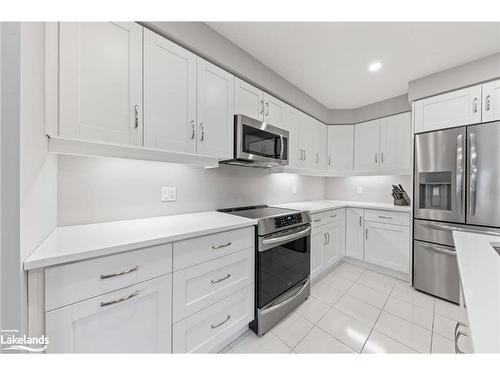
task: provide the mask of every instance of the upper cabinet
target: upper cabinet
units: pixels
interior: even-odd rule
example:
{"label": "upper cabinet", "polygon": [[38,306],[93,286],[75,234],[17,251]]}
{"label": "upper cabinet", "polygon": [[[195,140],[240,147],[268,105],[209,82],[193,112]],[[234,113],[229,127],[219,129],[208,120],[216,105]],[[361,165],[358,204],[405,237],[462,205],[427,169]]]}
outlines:
{"label": "upper cabinet", "polygon": [[354,125],[337,125],[335,126],[327,126],[328,141],[327,142],[327,161],[326,161],[328,170],[347,173],[352,173],[354,164]]}
{"label": "upper cabinet", "polygon": [[264,121],[274,126],[279,127],[284,127],[285,120],[286,104],[278,99],[264,92]]}
{"label": "upper cabinet", "polygon": [[196,56],[190,52],[173,43],[159,35],[148,30],[144,30],[144,143],[146,147],[193,153],[196,151]]}
{"label": "upper cabinet", "polygon": [[132,22],[86,22],[80,23],[62,22],[59,30],[59,135],[64,137],[88,139],[106,142],[133,145],[142,145],[142,27]]}
{"label": "upper cabinet", "polygon": [[302,158],[303,154],[300,149],[300,144],[299,140],[300,136],[300,126],[302,119],[303,114],[296,109],[286,104],[285,113],[285,120],[283,128],[289,132],[289,167],[301,167],[303,162]]}
{"label": "upper cabinet", "polygon": [[482,121],[485,122],[500,120],[500,80],[496,80],[482,85],[482,96],[483,100],[482,111]]}
{"label": "upper cabinet", "polygon": [[404,113],[358,124],[355,125],[355,169],[356,173],[387,173],[410,174],[411,166],[411,112]]}
{"label": "upper cabinet", "polygon": [[299,159],[300,167],[308,169],[326,169],[326,145],[327,131],[326,126],[317,120],[307,115],[302,114],[300,123],[299,144],[299,151],[300,157]]}

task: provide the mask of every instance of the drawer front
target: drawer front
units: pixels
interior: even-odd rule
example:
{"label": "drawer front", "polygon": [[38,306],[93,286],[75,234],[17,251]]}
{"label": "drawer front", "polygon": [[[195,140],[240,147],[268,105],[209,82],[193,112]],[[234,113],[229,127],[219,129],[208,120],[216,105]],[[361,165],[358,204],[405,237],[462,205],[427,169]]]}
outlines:
{"label": "drawer front", "polygon": [[249,285],[254,283],[254,249],[250,248],[215,260],[181,270],[174,273],[173,278],[174,322],[177,322],[193,314],[215,302]]}
{"label": "drawer front", "polygon": [[48,311],[122,288],[172,272],[172,244],[166,244],[158,246],[151,247],[109,256],[47,268],[45,275],[45,311]]}
{"label": "drawer front", "polygon": [[213,351],[222,343],[254,319],[254,287],[251,285],[244,289],[229,296],[222,300],[187,318],[173,325],[173,353],[205,353]]}
{"label": "drawer front", "polygon": [[341,220],[345,220],[345,209],[337,209],[333,210],[321,212],[311,215],[312,224],[312,228],[317,227],[334,222],[335,221]]}
{"label": "drawer front", "polygon": [[409,218],[410,218],[408,213],[401,212],[389,211],[375,210],[365,209],[365,220],[368,221],[385,223],[392,224],[396,225],[409,226]]}
{"label": "drawer front", "polygon": [[173,266],[175,271],[208,261],[242,250],[255,247],[255,231],[254,227],[249,227],[236,230],[223,232],[182,241],[175,242],[173,246],[174,265]]}

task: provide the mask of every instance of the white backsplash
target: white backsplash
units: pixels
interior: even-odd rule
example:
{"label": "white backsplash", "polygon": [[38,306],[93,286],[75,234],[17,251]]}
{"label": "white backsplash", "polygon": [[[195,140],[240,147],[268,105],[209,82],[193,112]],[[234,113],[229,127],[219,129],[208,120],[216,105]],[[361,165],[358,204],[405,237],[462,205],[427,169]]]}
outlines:
{"label": "white backsplash", "polygon": [[[59,156],[58,165],[58,226],[99,222],[204,211],[227,207],[260,204],[279,203],[306,200],[325,199],[325,178],[300,176],[291,174],[270,174],[267,170],[228,166],[211,169],[156,162],[102,158]],[[177,200],[173,202],[161,202],[161,187],[177,187]],[[295,185],[297,194],[291,193]]]}

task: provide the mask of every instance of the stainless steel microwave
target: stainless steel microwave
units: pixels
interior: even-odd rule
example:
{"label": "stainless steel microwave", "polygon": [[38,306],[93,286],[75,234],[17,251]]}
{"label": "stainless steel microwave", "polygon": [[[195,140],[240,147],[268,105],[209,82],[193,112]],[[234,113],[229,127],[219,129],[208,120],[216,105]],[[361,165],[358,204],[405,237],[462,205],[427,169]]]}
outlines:
{"label": "stainless steel microwave", "polygon": [[242,166],[266,168],[289,165],[289,132],[285,130],[240,114],[235,116],[234,123],[234,135],[233,158],[228,160],[221,161],[221,163]]}

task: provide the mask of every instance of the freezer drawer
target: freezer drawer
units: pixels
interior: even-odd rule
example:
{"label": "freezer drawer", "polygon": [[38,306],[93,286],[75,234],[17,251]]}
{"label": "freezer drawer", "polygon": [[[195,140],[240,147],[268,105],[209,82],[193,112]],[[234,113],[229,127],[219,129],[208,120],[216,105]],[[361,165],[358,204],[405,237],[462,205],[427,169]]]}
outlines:
{"label": "freezer drawer", "polygon": [[414,287],[419,290],[459,304],[460,292],[460,281],[457,261],[455,249],[452,247],[432,244],[419,241],[414,241]]}

